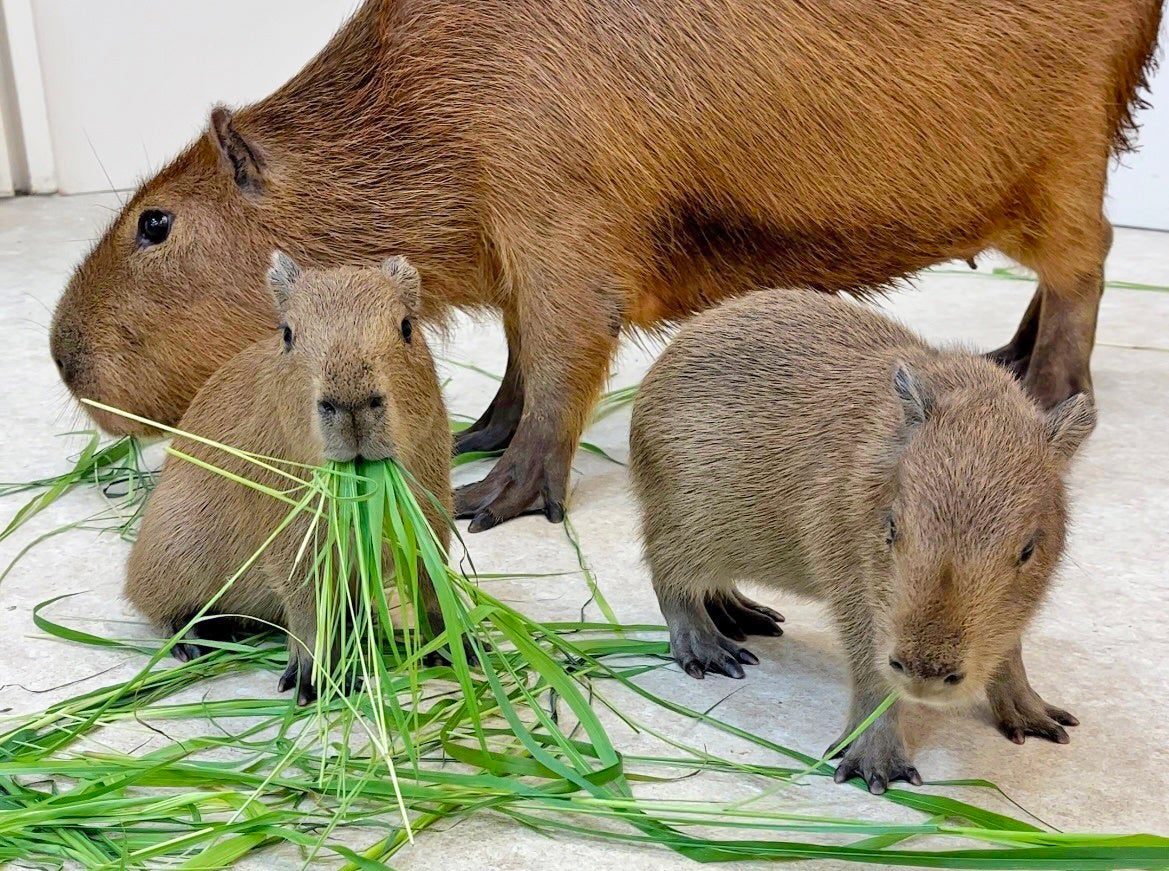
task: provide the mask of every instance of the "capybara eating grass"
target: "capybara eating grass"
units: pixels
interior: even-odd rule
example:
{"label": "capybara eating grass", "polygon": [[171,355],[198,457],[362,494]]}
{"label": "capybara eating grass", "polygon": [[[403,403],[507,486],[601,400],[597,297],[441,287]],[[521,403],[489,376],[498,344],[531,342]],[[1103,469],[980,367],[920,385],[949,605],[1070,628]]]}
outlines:
{"label": "capybara eating grass", "polygon": [[[181,430],[242,450],[299,463],[319,465],[326,461],[397,459],[449,512],[451,435],[433,362],[421,329],[415,329],[420,289],[418,272],[402,257],[390,258],[379,268],[299,269],[287,255],[276,254],[271,268],[269,302],[281,328],[235,356],[202,387],[178,425]],[[171,457],[149,502],[128,566],[125,595],[142,613],[171,634],[180,631],[277,529],[289,510],[285,503],[191,462]],[[316,628],[315,592],[307,559],[296,560],[310,523],[307,514],[289,525],[214,605],[208,614],[246,617],[288,628],[289,665],[278,686],[283,691],[296,685],[301,705],[315,697],[311,677]],[[290,483],[276,473],[181,435],[173,448],[237,475],[280,491]],[[216,639],[239,631],[238,619],[201,620],[172,651],[182,660],[201,654],[199,638]],[[449,538],[449,522],[432,500],[419,491],[419,502],[445,551]],[[432,631],[442,627],[442,616],[433,590],[421,567],[420,596]],[[392,555],[387,552],[384,565],[393,566]]]}
{"label": "capybara eating grass", "polygon": [[[1071,457],[1096,423],[1090,396],[1080,393],[1045,412],[1004,369],[973,353],[936,351],[894,321],[856,304],[806,291],[770,291],[729,302],[690,321],[651,369],[633,406],[630,470],[641,511],[645,555],[669,630],[672,656],[695,678],[712,671],[738,678],[758,659],[738,643],[748,634],[778,634],[777,614],[743,597],[735,584],[744,580],[825,601],[848,653],[853,691],[846,736],[894,689],[907,700],[944,705],[966,701],[985,690],[999,728],[1016,743],[1033,734],[1063,743],[1076,718],[1044,701],[1029,685],[1022,659],[1021,634],[1044,596],[1063,550],[1066,523],[1065,476]],[[859,776],[877,793],[895,778],[921,783],[896,731],[899,700],[843,753],[836,780]]]}
{"label": "capybara eating grass", "polygon": [[[450,306],[501,311],[510,351],[505,378],[487,412],[457,440],[457,451],[507,449],[488,477],[456,493],[456,509],[479,531],[530,509],[561,517],[572,454],[624,327],[652,328],[763,286],[861,293],[891,286],[931,264],[996,248],[1039,274],[1039,289],[1012,342],[995,354],[1048,409],[1090,386],[1089,361],[1111,232],[1102,210],[1109,159],[1131,146],[1135,112],[1154,51],[1162,0],[1068,0],[1057,4],[1009,0],[644,0],[634,3],[605,0],[369,0],[316,58],[275,94],[236,112],[213,110],[207,132],[138,190],[72,278],[54,317],[51,351],[71,392],[172,425],[214,370],[275,325],[262,283],[269,250],[280,246],[306,265],[373,264],[394,252],[405,252],[424,277],[423,317],[440,318]],[[114,433],[132,429],[123,419],[99,413],[97,422]]]}

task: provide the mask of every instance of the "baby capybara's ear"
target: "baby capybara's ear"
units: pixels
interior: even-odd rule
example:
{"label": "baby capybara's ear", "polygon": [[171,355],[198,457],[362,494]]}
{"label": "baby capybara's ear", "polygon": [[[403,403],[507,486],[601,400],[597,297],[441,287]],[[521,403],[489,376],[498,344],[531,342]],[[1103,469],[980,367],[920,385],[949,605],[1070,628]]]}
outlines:
{"label": "baby capybara's ear", "polygon": [[288,308],[294,286],[301,276],[300,268],[291,257],[282,251],[277,250],[272,253],[267,278],[269,286],[272,292],[278,312],[284,314]]}
{"label": "baby capybara's ear", "polygon": [[1088,393],[1079,393],[1067,399],[1046,414],[1045,430],[1049,442],[1058,455],[1065,459],[1070,459],[1093,430],[1096,424],[1097,416],[1094,401]]}
{"label": "baby capybara's ear", "polygon": [[381,267],[382,273],[395,284],[409,314],[416,315],[421,305],[420,276],[415,267],[402,255],[396,255],[385,260]]}
{"label": "baby capybara's ear", "polygon": [[236,184],[244,193],[254,196],[258,196],[263,193],[264,185],[263,171],[264,163],[258,147],[237,129],[231,111],[222,106],[217,106],[212,110],[210,118],[210,130],[213,142],[219,150],[222,164],[231,174]]}
{"label": "baby capybara's ear", "polygon": [[893,389],[902,405],[907,426],[911,427],[924,423],[929,417],[931,410],[931,403],[928,387],[924,385],[919,377],[903,363],[899,363],[895,366],[892,382]]}

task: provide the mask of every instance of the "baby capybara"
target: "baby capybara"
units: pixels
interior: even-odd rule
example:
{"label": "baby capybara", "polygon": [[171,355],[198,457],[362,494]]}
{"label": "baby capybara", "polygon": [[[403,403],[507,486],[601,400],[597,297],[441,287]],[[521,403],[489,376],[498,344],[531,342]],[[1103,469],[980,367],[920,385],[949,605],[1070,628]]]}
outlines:
{"label": "baby capybara", "polygon": [[[625,326],[651,328],[764,286],[855,292],[887,286],[931,264],[995,247],[1039,274],[1039,290],[1013,341],[998,353],[1047,408],[1090,386],[1089,363],[1110,233],[1102,205],[1109,159],[1130,145],[1135,111],[1157,35],[1162,0],[636,0],[368,0],[316,59],[276,93],[237,112],[215,109],[206,134],[140,188],[74,276],[55,315],[51,350],[72,393],[174,425],[206,377],[273,325],[261,279],[274,246],[313,266],[378,262],[392,252],[407,253],[424,278],[423,313],[432,318],[452,306],[501,311],[511,353],[502,386],[484,416],[458,438],[458,451],[508,448],[487,478],[460,490],[455,505],[477,531],[532,509],[560,518],[572,454]],[[122,418],[97,416],[113,432],[131,428]]]}
{"label": "baby capybara", "polygon": [[[1064,544],[1066,513],[1064,480],[1070,459],[1096,422],[1093,402],[1082,393],[1044,412],[1001,367],[970,353],[936,351],[910,332],[872,309],[814,293],[769,291],[736,300],[691,320],[652,367],[634,404],[631,435],[631,472],[642,515],[645,554],[670,635],[672,656],[695,678],[712,671],[739,678],[756,657],[737,643],[747,634],[778,634],[778,615],[741,596],[735,582],[746,581],[825,601],[848,651],[853,689],[847,735],[894,689],[906,700],[942,705],[969,699],[985,689],[1001,731],[1020,744],[1028,733],[1065,743],[1072,715],[1048,704],[1029,686],[1022,660],[1021,635],[1047,590]],[[899,701],[845,751],[835,779],[861,776],[875,793],[897,778],[921,783],[896,732]]]}
{"label": "baby capybara", "polygon": [[[233,358],[201,388],[179,424],[180,430],[246,451],[297,463],[318,465],[330,461],[397,459],[449,513],[451,434],[433,362],[423,332],[414,325],[419,308],[420,280],[417,272],[402,256],[389,259],[379,268],[299,269],[287,255],[275,254],[268,274],[280,328]],[[289,512],[288,504],[180,458],[170,458],[150,500],[128,566],[125,594],[139,610],[169,633],[178,632],[266,542]],[[299,704],[307,704],[316,695],[310,679],[316,632],[315,590],[306,558],[296,560],[311,523],[306,513],[276,537],[249,571],[234,582],[208,613],[248,617],[288,628],[290,665],[278,684],[281,691],[297,686]],[[292,486],[288,478],[182,435],[174,440],[173,449],[282,492]],[[216,638],[239,629],[229,619],[196,623],[189,639],[172,648],[180,660],[200,655],[199,637]],[[421,490],[418,500],[445,550],[449,537],[449,521]],[[436,631],[443,623],[434,591],[423,575],[420,591],[430,628]],[[394,565],[389,552],[383,565]]]}

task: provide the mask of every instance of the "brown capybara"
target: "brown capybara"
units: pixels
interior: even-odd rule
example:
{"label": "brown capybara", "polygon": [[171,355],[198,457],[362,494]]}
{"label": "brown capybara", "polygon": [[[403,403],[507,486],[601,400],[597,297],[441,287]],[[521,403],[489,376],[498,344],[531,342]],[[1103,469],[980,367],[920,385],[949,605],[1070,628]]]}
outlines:
{"label": "brown capybara", "polygon": [[[1095,424],[1094,404],[1081,393],[1044,412],[1004,370],[976,354],[935,351],[907,330],[875,311],[813,292],[756,293],[710,311],[689,322],[647,374],[633,408],[630,469],[641,510],[645,554],[669,629],[672,655],[695,678],[712,671],[739,678],[756,657],[737,643],[747,634],[779,634],[779,615],[743,597],[735,582],[748,581],[825,601],[848,651],[853,690],[846,736],[894,689],[907,699],[938,705],[966,701],[985,689],[1000,730],[1020,744],[1029,733],[1065,743],[1073,716],[1044,702],[1026,680],[1020,636],[1047,590],[1064,544],[1066,513],[1064,480],[1070,458]],[[897,778],[920,783],[897,733],[897,702],[844,752],[836,781],[860,775],[875,793]]]}
{"label": "brown capybara", "polygon": [[[326,460],[397,459],[449,512],[451,435],[433,362],[422,331],[413,325],[421,302],[419,273],[402,257],[389,258],[380,268],[299,269],[286,254],[273,254],[269,278],[281,329],[236,355],[202,387],[178,425],[181,430],[246,451],[299,463],[319,465]],[[140,611],[171,634],[180,631],[265,542],[289,512],[289,505],[183,459],[171,458],[151,499],[129,560],[125,594]],[[289,525],[207,613],[252,618],[288,628],[290,665],[278,683],[281,691],[297,686],[300,705],[316,697],[311,677],[316,630],[315,593],[308,566],[296,556],[311,527],[307,513]],[[290,487],[289,479],[191,439],[176,436],[172,448],[282,492]],[[238,620],[213,619],[194,624],[191,643],[180,642],[171,650],[181,660],[200,654],[199,638],[221,638],[238,630]],[[450,523],[431,499],[419,491],[419,502],[445,550]],[[429,582],[419,588],[430,628],[442,627],[441,612]]]}
{"label": "brown capybara", "polygon": [[[573,451],[624,327],[651,328],[763,286],[856,292],[887,287],[933,263],[996,248],[1039,273],[1039,290],[1014,340],[998,353],[1047,408],[1090,386],[1089,363],[1110,230],[1102,209],[1109,158],[1128,147],[1161,13],[1162,0],[1069,0],[1052,4],[1003,0],[560,0],[368,0],[314,61],[276,93],[237,112],[212,111],[208,132],[139,189],[74,276],[54,317],[51,350],[71,391],[173,425],[211,372],[273,325],[261,279],[274,246],[313,266],[377,262],[391,252],[405,252],[425,279],[423,316],[436,317],[452,306],[500,310],[509,344],[509,363],[499,392],[481,419],[458,438],[457,451],[508,447],[488,478],[456,493],[456,509],[479,531],[529,509],[560,518]],[[97,417],[112,432],[130,429],[125,420]]]}

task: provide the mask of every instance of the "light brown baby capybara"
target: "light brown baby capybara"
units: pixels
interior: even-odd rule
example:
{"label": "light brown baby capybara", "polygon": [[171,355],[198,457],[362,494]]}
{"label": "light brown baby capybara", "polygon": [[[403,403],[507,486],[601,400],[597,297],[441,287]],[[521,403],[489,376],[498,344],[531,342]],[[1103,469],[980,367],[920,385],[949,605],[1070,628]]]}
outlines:
{"label": "light brown baby capybara", "polygon": [[[743,597],[735,584],[746,581],[825,601],[848,653],[853,691],[846,736],[895,688],[908,700],[940,705],[966,701],[985,690],[1000,730],[1020,744],[1028,733],[1065,743],[1072,715],[1045,702],[1029,685],[1022,661],[1021,634],[1043,598],[1063,550],[1066,523],[1065,478],[1071,457],[1095,425],[1094,404],[1082,393],[1045,412],[1001,368],[975,354],[934,350],[909,331],[872,309],[814,293],[768,291],[728,303],[690,321],[645,377],[633,409],[630,469],[641,510],[645,554],[670,635],[672,656],[695,678],[712,671],[738,678],[758,659],[739,644],[746,634],[779,634],[778,614]],[[845,751],[835,779],[861,776],[875,793],[897,778],[921,783],[897,733],[898,701]]]}
{"label": "light brown baby capybara", "polygon": [[[72,278],[53,320],[52,352],[71,391],[173,425],[207,377],[274,324],[261,281],[273,246],[312,266],[378,262],[392,252],[407,254],[424,277],[423,315],[439,318],[450,306],[501,311],[510,351],[505,378],[487,412],[456,442],[458,451],[508,448],[486,479],[461,489],[454,501],[475,532],[532,509],[560,518],[573,451],[625,327],[652,328],[764,286],[859,293],[888,286],[932,264],[996,248],[1038,273],[1040,287],[1013,341],[996,354],[1048,409],[1090,386],[1089,364],[1110,230],[1102,209],[1109,159],[1130,146],[1142,87],[1154,50],[1163,0],[816,0],[476,0],[368,0],[314,61],[274,94],[235,113],[216,108],[206,133],[138,190]],[[133,428],[119,417],[97,415],[98,423],[117,433]]]}
{"label": "light brown baby capybara", "polygon": [[[434,365],[421,329],[415,326],[421,298],[418,272],[402,257],[389,258],[380,268],[299,269],[286,254],[273,255],[269,278],[281,328],[237,355],[203,386],[178,425],[181,430],[236,448],[297,463],[320,465],[326,460],[397,459],[449,514],[451,436]],[[151,498],[129,560],[125,594],[139,610],[169,633],[179,632],[271,535],[290,510],[287,504],[183,459],[171,457]],[[290,665],[278,684],[281,691],[297,686],[300,705],[316,697],[311,677],[316,630],[315,592],[308,564],[296,557],[311,524],[306,513],[271,543],[248,573],[238,579],[208,613],[252,618],[288,628]],[[172,448],[273,489],[289,490],[289,479],[181,435]],[[199,637],[213,639],[235,634],[240,628],[237,620],[217,619],[195,624],[191,641],[178,643],[172,650],[180,660],[200,655]],[[445,550],[449,537],[449,521],[431,498],[418,491],[419,502]],[[443,624],[436,597],[424,575],[420,591],[430,628],[437,632]]]}

